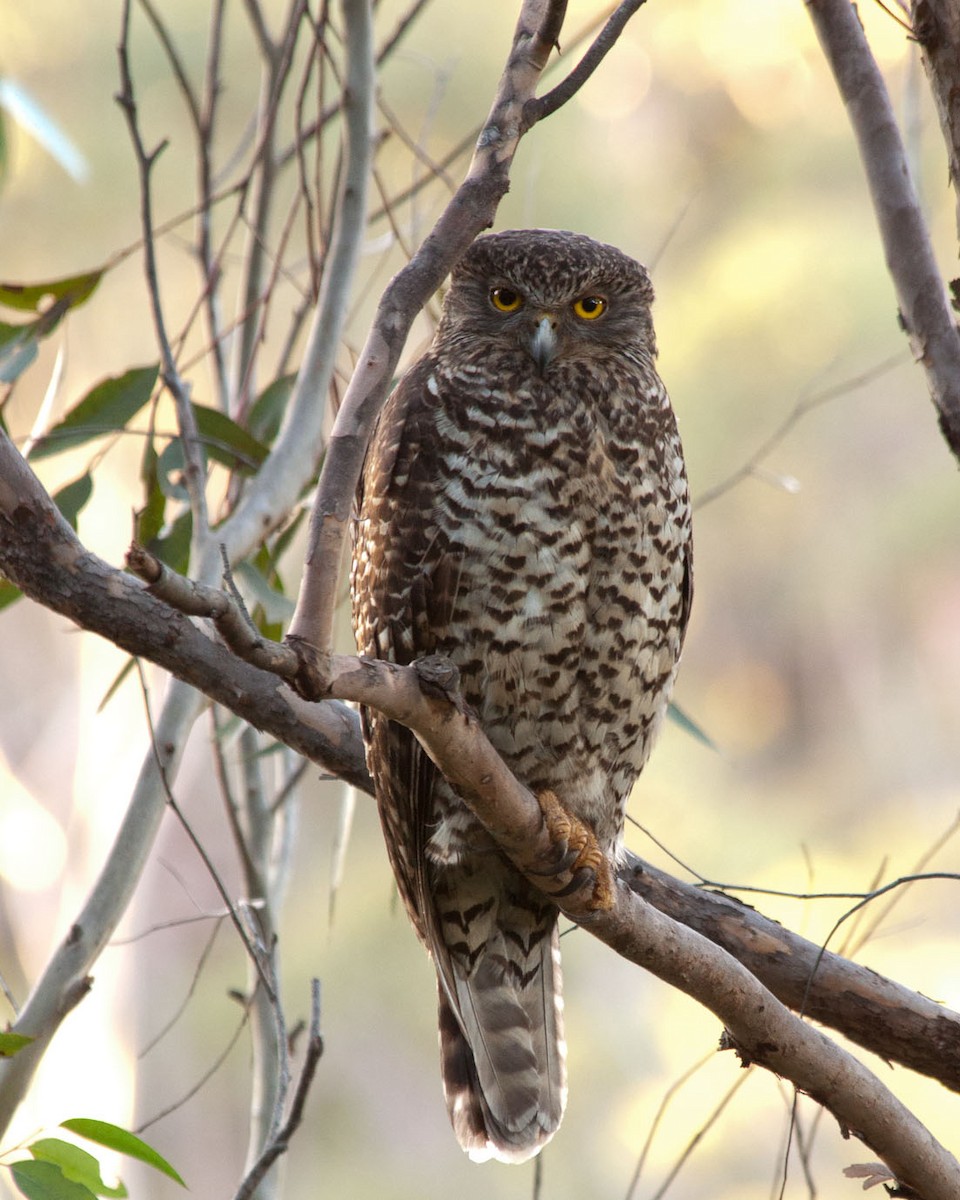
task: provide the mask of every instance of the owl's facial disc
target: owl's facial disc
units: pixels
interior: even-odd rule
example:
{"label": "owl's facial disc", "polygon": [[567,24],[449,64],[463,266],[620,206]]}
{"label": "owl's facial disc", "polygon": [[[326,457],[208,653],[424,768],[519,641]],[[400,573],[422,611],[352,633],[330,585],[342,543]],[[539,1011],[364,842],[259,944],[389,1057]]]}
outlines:
{"label": "owl's facial disc", "polygon": [[542,375],[556,354],[558,343],[555,317],[548,314],[542,316],[536,323],[529,345],[530,353]]}

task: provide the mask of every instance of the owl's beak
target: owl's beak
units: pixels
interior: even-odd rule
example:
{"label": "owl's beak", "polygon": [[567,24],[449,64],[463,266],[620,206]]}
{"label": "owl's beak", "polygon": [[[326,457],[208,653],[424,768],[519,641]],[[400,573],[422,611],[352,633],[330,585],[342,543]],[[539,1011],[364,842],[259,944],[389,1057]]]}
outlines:
{"label": "owl's beak", "polygon": [[543,373],[556,354],[557,346],[556,321],[552,314],[546,314],[537,321],[530,343],[530,352],[541,374]]}

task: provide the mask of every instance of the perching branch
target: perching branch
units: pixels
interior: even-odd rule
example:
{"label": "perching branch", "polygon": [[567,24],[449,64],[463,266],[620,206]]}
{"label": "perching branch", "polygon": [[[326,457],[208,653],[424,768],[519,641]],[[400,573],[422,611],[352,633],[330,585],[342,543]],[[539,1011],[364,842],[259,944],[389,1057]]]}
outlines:
{"label": "perching branch", "polygon": [[[626,869],[616,890],[617,904],[609,913],[593,914],[581,905],[590,880],[564,880],[581,886],[561,902],[568,914],[619,952],[672,982],[682,973],[681,985],[714,1007],[746,1055],[799,1083],[865,1136],[900,1178],[911,1181],[912,1157],[924,1139],[912,1124],[889,1145],[876,1145],[877,1121],[897,1115],[895,1104],[860,1068],[830,1057],[842,1077],[865,1094],[875,1116],[866,1118],[847,1094],[835,1095],[836,1084],[815,1075],[810,1058],[820,1052],[820,1036],[804,1025],[787,1022],[772,994],[836,1027],[860,1031],[861,1044],[960,1087],[960,1017],[833,955],[826,955],[806,987],[820,950],[734,901],[680,883],[651,868]],[[0,569],[27,592],[81,624],[181,675],[239,714],[369,791],[355,714],[332,701],[308,705],[270,677],[209,640],[183,615],[173,611],[138,584],[86,552],[10,442],[0,435]],[[452,706],[434,678],[425,697],[417,670],[344,657],[331,662],[336,693],[346,699],[370,703],[414,728],[458,787],[522,867],[556,872],[556,847],[545,839],[538,805],[501,762],[475,722]],[[777,1053],[757,1044],[758,1028],[750,1015],[734,1021],[735,995],[776,1014]],[[46,974],[44,1020],[55,1029],[65,994],[55,985],[77,979],[61,964]],[[913,1023],[884,1043],[886,1024],[870,1017],[890,1009],[906,1009]],[[705,936],[684,933],[673,920],[662,926],[636,892]],[[708,936],[748,962],[752,974],[706,949]],[[29,1002],[16,1029],[30,1033],[35,1009]],[[69,967],[75,951],[65,944],[60,955]],[[935,1181],[924,1197],[946,1195]],[[931,1161],[944,1165],[941,1150],[933,1148]],[[723,970],[731,980],[725,992],[718,981]],[[324,730],[339,730],[340,738],[323,737]],[[922,1061],[914,1061],[918,1041],[923,1046]],[[5,1080],[5,1095],[21,1094]],[[25,1060],[22,1052],[5,1069]]]}
{"label": "perching branch", "polygon": [[960,463],[960,338],[910,174],[905,151],[884,81],[870,50],[855,7],[847,0],[807,0],[807,8],[849,114],[867,178],[888,268],[896,290],[901,317],[915,357],[923,365],[943,436]]}

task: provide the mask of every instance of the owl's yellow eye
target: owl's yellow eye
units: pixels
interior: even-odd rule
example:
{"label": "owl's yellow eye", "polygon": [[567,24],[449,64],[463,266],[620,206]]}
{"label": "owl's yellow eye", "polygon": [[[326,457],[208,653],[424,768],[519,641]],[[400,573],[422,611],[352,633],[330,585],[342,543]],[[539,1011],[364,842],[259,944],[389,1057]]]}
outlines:
{"label": "owl's yellow eye", "polygon": [[496,287],[490,293],[491,304],[499,311],[505,313],[511,313],[519,310],[523,303],[523,297],[513,289],[506,287]]}
{"label": "owl's yellow eye", "polygon": [[607,306],[606,300],[598,296],[584,296],[573,303],[573,310],[575,315],[582,319],[590,321],[599,318],[604,312]]}

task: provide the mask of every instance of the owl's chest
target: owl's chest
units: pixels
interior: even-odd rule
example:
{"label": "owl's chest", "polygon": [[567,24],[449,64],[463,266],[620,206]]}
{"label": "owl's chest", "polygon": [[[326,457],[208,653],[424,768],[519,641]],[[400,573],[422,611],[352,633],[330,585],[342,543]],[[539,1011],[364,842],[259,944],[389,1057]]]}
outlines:
{"label": "owl's chest", "polygon": [[617,440],[596,421],[571,419],[542,429],[527,427],[511,438],[478,436],[468,447],[454,438],[441,459],[445,485],[438,491],[433,519],[456,567],[456,599],[447,628],[448,651],[470,672],[481,673],[484,702],[507,704],[513,691],[533,689],[541,699],[569,689],[569,674],[588,660],[597,665],[616,659],[624,643],[637,645],[649,600],[641,567],[657,554],[653,543],[662,529],[661,498],[666,486],[656,462],[664,457],[640,440]]}

